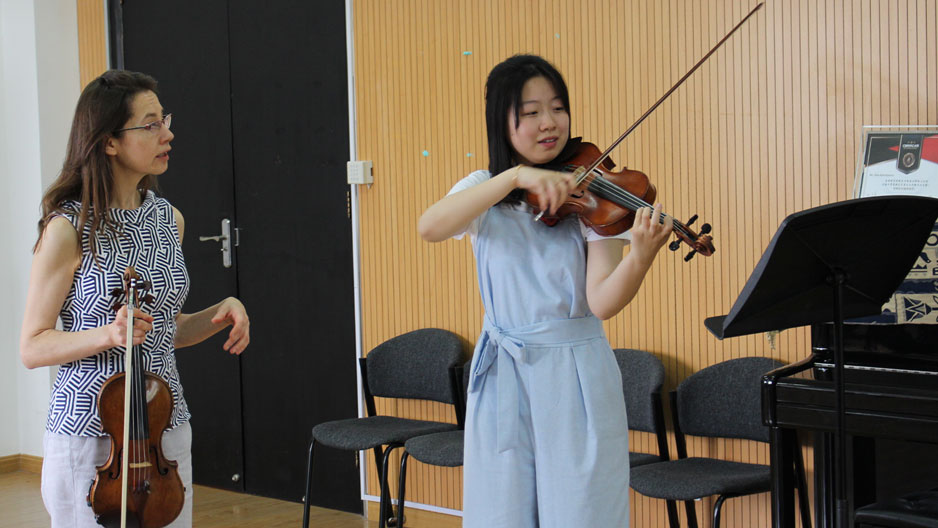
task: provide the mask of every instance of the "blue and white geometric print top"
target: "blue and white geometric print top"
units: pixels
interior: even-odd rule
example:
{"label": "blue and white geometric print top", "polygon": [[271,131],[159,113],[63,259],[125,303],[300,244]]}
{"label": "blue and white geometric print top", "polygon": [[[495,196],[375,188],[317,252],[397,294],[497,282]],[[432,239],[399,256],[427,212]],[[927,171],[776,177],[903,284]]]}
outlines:
{"label": "blue and white geometric print top", "polygon": [[[64,331],[78,331],[100,327],[114,320],[112,289],[123,287],[122,278],[126,268],[131,265],[143,279],[151,282],[154,302],[142,308],[154,317],[152,330],[148,332],[142,346],[143,368],[168,382],[175,403],[169,428],[179,426],[190,418],[179,377],[174,351],[176,319],[188,294],[189,282],[172,207],[166,199],[156,197],[151,190],[137,209],[130,210],[111,208],[108,215],[120,226],[118,234],[96,235],[97,264],[92,256],[90,222],[86,222],[81,236],[82,259],[60,313]],[[96,402],[100,388],[111,375],[124,371],[124,350],[121,346],[60,366],[53,386],[46,429],[54,433],[78,436],[104,436]],[[77,227],[79,202],[65,202],[65,209],[75,213],[62,215]]]}

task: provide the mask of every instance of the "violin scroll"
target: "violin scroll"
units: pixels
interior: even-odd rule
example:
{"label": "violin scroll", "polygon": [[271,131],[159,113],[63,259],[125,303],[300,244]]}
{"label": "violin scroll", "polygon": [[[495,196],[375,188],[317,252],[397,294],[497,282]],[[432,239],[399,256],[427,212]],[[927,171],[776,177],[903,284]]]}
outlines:
{"label": "violin scroll", "polygon": [[711,224],[707,223],[702,224],[700,231],[696,233],[688,227],[697,220],[698,216],[695,214],[685,223],[674,220],[675,227],[674,231],[678,238],[672,242],[668,246],[671,251],[675,251],[679,249],[682,242],[686,243],[693,249],[685,256],[684,261],[687,262],[691,260],[695,254],[699,253],[705,256],[711,256],[715,251],[712,238],[709,234],[712,230]]}
{"label": "violin scroll", "polygon": [[149,293],[153,287],[151,281],[143,280],[141,276],[136,272],[132,266],[128,266],[125,270],[123,277],[123,287],[118,287],[111,290],[110,296],[114,298],[114,303],[111,310],[118,311],[125,304],[127,304],[131,298],[129,292],[133,293],[132,298],[136,300],[137,307],[147,304],[152,304],[156,299]]}

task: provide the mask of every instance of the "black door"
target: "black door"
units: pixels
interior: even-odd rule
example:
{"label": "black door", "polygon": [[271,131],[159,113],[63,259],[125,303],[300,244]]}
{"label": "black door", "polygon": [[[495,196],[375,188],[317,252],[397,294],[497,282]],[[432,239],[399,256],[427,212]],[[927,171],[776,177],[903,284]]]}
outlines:
{"label": "black door", "polygon": [[[348,215],[344,162],[349,158],[344,1],[260,3],[243,0],[124,1],[123,9],[125,67],[151,74],[160,81],[161,103],[174,114],[170,170],[159,181],[163,193],[186,217],[184,249],[193,287],[185,311],[198,310],[232,294],[242,299],[251,317],[252,344],[240,359],[220,350],[227,332],[177,355],[186,396],[192,415],[195,482],[295,501],[304,495],[306,451],[311,427],[319,422],[356,416],[356,388],[350,219]],[[361,511],[355,453],[317,451],[313,504],[350,511]],[[223,267],[219,243],[198,238],[220,234],[222,219],[229,219],[240,236],[231,268]]]}
{"label": "black door", "polygon": [[[226,296],[238,294],[237,263],[228,269],[221,265],[220,244],[214,241],[200,242],[199,237],[220,234],[221,219],[227,218],[234,221],[235,203],[231,141],[231,122],[227,30],[226,23],[202,24],[197,21],[226,20],[227,0],[201,0],[197,2],[177,2],[170,9],[165,2],[124,2],[125,67],[153,75],[159,82],[161,101],[166,112],[174,113],[172,129],[176,136],[170,155],[170,169],[159,180],[161,192],[185,217],[184,253],[192,287],[183,311],[190,312],[210,306]],[[243,491],[241,361],[236,357],[230,357],[221,350],[226,335],[220,333],[202,344],[178,351],[177,357],[185,397],[192,413],[194,474],[197,483]]]}
{"label": "black door", "polygon": [[[237,187],[236,202],[241,232],[239,271],[241,296],[252,309],[252,327],[264,349],[243,356],[245,467],[250,492],[299,500],[305,487],[303,460],[313,423],[356,416],[351,235],[345,166],[349,156],[344,1],[280,0],[274,4],[240,1],[230,3],[232,114]],[[361,510],[354,452],[317,452],[313,504],[342,504],[345,510]]]}

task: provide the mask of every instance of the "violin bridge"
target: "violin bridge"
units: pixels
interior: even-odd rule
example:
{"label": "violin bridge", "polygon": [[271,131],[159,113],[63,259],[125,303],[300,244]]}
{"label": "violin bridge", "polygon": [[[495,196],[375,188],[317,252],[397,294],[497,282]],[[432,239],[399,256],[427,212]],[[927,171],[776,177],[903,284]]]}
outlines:
{"label": "violin bridge", "polygon": [[153,465],[149,462],[138,462],[136,463],[129,463],[128,465],[130,469],[134,469],[145,468],[151,467]]}

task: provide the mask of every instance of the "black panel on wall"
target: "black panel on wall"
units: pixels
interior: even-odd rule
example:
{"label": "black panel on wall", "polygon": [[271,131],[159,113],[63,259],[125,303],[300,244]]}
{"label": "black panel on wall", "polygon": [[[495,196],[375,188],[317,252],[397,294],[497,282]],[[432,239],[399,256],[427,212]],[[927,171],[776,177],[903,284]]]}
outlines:
{"label": "black panel on wall", "polygon": [[[235,208],[228,53],[227,0],[202,0],[195,2],[173,0],[162,2],[125,1],[122,7],[125,68],[153,75],[159,83],[160,99],[165,112],[173,112],[172,130],[174,134],[168,171],[158,178],[161,192],[185,217],[184,253],[191,283],[190,292],[183,310],[188,314],[210,306],[227,296],[238,296],[238,267],[223,268],[218,242],[199,242],[199,235],[219,235],[221,219],[227,218],[235,223]],[[240,358],[230,356],[221,349],[228,332],[223,332],[201,344],[178,350],[176,354],[185,397],[192,413],[194,478],[197,483],[241,491],[243,486]]]}
{"label": "black panel on wall", "polygon": [[[345,163],[349,155],[344,2],[216,0],[124,1],[125,67],[153,74],[160,81],[162,104],[174,114],[170,171],[160,179],[164,194],[186,216],[185,254],[193,285],[186,311],[202,308],[228,295],[239,295],[251,315],[251,347],[238,359],[220,350],[227,331],[193,349],[178,351],[185,392],[193,414],[195,482],[299,502],[305,490],[305,462],[311,427],[323,421],[357,416],[350,218],[347,214]],[[361,513],[356,453],[317,449],[315,482],[311,504]],[[222,218],[228,218],[241,234],[232,268],[222,268],[218,243],[199,241],[199,236],[218,235]]]}
{"label": "black panel on wall", "polygon": [[[230,21],[231,43],[231,72],[237,205],[242,235],[239,257],[241,293],[246,302],[269,308],[252,316],[252,328],[264,328],[263,351],[244,356],[243,384],[244,396],[245,458],[248,491],[297,500],[305,486],[303,462],[312,425],[328,420],[352,417],[357,415],[351,241],[351,224],[347,214],[348,106],[344,1],[317,2],[282,0],[262,8],[251,2],[231,2]],[[360,511],[359,484],[354,452],[317,450],[312,503]]]}

